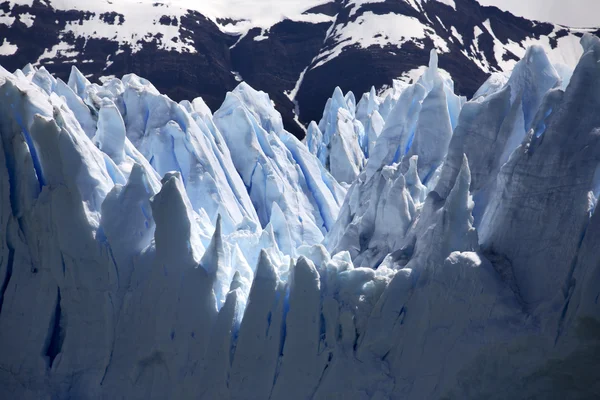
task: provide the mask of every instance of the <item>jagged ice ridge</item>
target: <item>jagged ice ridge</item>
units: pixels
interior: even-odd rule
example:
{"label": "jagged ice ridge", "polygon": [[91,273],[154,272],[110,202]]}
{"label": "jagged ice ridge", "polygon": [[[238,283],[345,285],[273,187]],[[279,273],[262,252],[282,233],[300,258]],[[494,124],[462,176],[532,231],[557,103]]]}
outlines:
{"label": "jagged ice ridge", "polygon": [[438,73],[436,52],[419,80],[410,86],[396,82],[383,99],[373,89],[359,99],[336,88],[319,123],[310,123],[304,144],[283,129],[282,120],[267,95],[242,82],[213,114],[201,98],[176,103],[158,92],[149,81],[131,74],[92,85],[75,67],[67,84],[30,65],[11,74],[0,68],[0,394],[5,398],[36,399],[196,398],[207,399],[338,399],[592,398],[600,394],[600,290],[600,216],[594,212],[600,188],[600,39],[587,35],[582,38],[583,55],[575,71],[554,68],[541,47],[531,47],[509,76],[494,74],[469,102],[455,94],[452,80]]}

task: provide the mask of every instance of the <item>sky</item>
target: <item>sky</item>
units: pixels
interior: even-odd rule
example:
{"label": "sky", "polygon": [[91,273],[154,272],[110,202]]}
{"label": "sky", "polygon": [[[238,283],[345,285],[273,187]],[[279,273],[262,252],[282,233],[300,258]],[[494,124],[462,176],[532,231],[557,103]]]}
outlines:
{"label": "sky", "polygon": [[527,18],[550,22],[575,27],[600,27],[600,0],[478,0],[481,5],[492,5],[510,12]]}

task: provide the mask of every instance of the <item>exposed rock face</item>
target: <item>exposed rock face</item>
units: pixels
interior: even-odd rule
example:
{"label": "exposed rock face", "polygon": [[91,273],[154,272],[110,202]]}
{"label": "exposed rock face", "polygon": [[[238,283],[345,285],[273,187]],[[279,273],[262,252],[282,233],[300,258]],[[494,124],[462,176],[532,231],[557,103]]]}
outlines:
{"label": "exposed rock face", "polygon": [[[243,37],[225,33],[241,21],[230,19],[210,19],[196,11],[179,9],[167,3],[136,3],[136,10],[127,10],[127,6],[105,4],[96,12],[97,4],[68,6],[35,0],[31,3],[11,0],[0,3],[0,36],[5,40],[6,51],[0,51],[0,64],[12,71],[28,63],[46,65],[53,74],[66,81],[72,64],[77,63],[83,73],[92,80],[108,75],[119,77],[131,72],[147,78],[161,91],[175,100],[187,99],[202,96],[214,111],[223,100],[226,92],[234,88],[239,79],[245,80],[255,88],[269,93],[282,117],[287,130],[299,137],[304,137],[304,129],[296,122],[297,114],[304,125],[319,118],[326,101],[336,86],[355,93],[368,92],[372,84],[378,89],[400,76],[409,81],[421,65],[426,65],[431,48],[439,50],[439,67],[452,74],[457,94],[471,96],[491,72],[510,69],[524,54],[526,46],[538,42],[555,54],[554,62],[565,62],[565,55],[579,49],[576,36],[581,34],[562,27],[529,21],[491,7],[482,7],[473,0],[455,0],[455,7],[436,1],[390,1],[360,4],[344,0],[337,0],[305,11],[306,21],[284,20],[267,29],[251,28]],[[153,15],[145,24],[135,24],[130,14],[138,9],[140,15]],[[359,38],[352,29],[361,26],[363,33]],[[396,26],[408,26],[407,31],[397,31]]]}

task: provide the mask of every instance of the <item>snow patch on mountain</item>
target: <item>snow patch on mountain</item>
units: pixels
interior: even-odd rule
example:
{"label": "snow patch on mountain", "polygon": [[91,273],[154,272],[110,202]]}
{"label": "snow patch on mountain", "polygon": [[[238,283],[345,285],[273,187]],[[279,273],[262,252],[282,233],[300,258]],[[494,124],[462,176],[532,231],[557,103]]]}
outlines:
{"label": "snow patch on mountain", "polygon": [[[557,33],[565,28],[556,25],[551,35],[541,37],[540,39],[528,38],[523,43],[516,43],[510,40],[505,44],[500,41],[496,36],[488,19],[482,23],[494,40],[494,50],[496,61],[503,71],[511,71],[516,63],[514,59],[505,60],[505,55],[510,54],[515,56],[519,59],[523,57],[527,48],[534,45],[541,45],[552,62],[558,64],[563,64],[573,66],[577,63],[583,52],[579,43],[579,38],[571,34],[558,37]],[[551,46],[550,40],[556,40],[557,44]]]}
{"label": "snow patch on mountain", "polygon": [[426,27],[417,18],[396,14],[388,14],[380,15],[369,11],[362,14],[355,20],[343,25],[336,25],[329,35],[327,39],[336,43],[332,48],[324,51],[317,57],[312,68],[317,68],[339,55],[347,46],[358,46],[364,48],[375,46],[384,47],[389,44],[399,48],[404,43],[412,40],[419,45],[419,39],[429,38],[433,40],[439,50],[443,52],[448,51],[445,41],[438,36],[433,29]]}
{"label": "snow patch on mountain", "polygon": [[7,56],[9,56],[15,54],[19,47],[11,43],[6,39],[3,39],[2,43],[0,45],[0,55]]}

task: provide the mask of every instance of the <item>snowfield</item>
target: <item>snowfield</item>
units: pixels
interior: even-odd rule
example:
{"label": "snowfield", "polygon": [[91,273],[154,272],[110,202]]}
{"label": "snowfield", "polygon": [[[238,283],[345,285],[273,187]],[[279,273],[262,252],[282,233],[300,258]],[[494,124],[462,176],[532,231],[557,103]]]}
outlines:
{"label": "snowfield", "polygon": [[0,397],[10,399],[476,399],[583,399],[600,397],[600,262],[600,214],[595,213],[600,186],[600,38],[584,35],[576,68],[560,65],[539,44],[529,47],[510,75],[493,74],[471,101],[455,94],[451,76],[438,69],[438,54],[432,49],[429,66],[417,69],[412,83],[395,82],[382,94],[373,89],[359,97],[336,88],[324,109],[321,121],[310,123],[304,143],[287,132],[268,95],[243,82],[227,95],[219,110],[211,110],[201,98],[176,103],[158,91],[148,80],[132,74],[91,83],[74,67],[67,83],[55,78],[44,68],[29,65],[12,73],[0,67]]}

